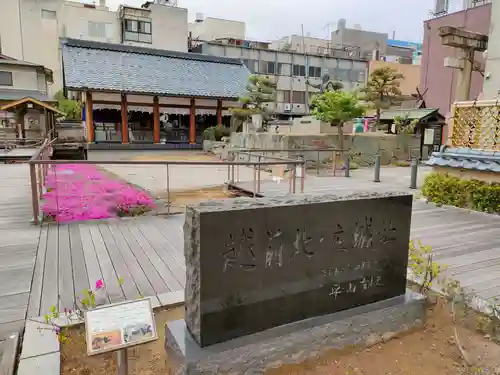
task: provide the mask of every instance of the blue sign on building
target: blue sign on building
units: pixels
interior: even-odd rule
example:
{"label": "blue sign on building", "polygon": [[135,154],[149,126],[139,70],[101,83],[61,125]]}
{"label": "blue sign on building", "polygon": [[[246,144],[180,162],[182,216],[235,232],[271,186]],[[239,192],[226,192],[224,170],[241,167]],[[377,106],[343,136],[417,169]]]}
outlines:
{"label": "blue sign on building", "polygon": [[406,41],[389,39],[387,43],[389,46],[407,48],[411,48],[416,50],[417,51],[421,51],[422,49],[422,43],[418,43]]}

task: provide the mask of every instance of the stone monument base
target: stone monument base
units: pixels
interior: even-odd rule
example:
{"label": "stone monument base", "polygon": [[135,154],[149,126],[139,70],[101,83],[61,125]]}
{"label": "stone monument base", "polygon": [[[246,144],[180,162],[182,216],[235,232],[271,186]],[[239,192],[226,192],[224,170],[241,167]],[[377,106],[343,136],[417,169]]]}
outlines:
{"label": "stone monument base", "polygon": [[165,327],[165,347],[170,375],[190,374],[209,375],[209,374],[246,375],[263,374],[266,370],[288,364],[298,364],[321,355],[332,349],[339,349],[349,345],[370,346],[393,337],[398,334],[423,325],[426,315],[426,302],[422,295],[409,291],[404,295],[324,316],[299,321],[221,343],[201,348],[194,340],[187,329],[184,320],[169,322]]}

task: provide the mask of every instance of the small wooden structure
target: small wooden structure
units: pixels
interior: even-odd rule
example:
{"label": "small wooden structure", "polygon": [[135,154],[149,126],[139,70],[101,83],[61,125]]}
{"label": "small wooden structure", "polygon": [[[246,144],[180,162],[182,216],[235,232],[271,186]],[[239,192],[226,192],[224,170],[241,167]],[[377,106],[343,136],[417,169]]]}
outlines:
{"label": "small wooden structure", "polygon": [[[0,111],[7,111],[15,113],[18,126],[15,130],[18,139],[23,140],[34,137],[37,138],[45,138],[52,139],[55,133],[56,119],[59,116],[64,116],[64,113],[51,105],[30,97],[25,97],[25,98],[7,103],[0,107]],[[38,111],[40,115],[38,120],[39,122],[37,127],[26,129],[25,116],[32,108]],[[27,132],[31,133],[29,138]]]}
{"label": "small wooden structure", "polygon": [[426,159],[434,152],[438,151],[442,143],[442,137],[443,127],[445,123],[445,118],[439,113],[439,109],[425,108],[420,108],[416,109],[403,109],[382,111],[380,118],[380,123],[389,125],[389,130],[394,123],[394,118],[401,117],[409,121],[418,121],[414,131],[413,135],[419,136],[421,140],[420,145],[420,155],[421,159]]}

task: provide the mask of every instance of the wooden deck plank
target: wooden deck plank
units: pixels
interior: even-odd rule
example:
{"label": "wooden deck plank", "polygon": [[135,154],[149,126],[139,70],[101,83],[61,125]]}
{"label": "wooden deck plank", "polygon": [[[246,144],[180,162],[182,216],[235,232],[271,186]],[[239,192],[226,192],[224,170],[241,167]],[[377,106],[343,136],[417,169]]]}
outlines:
{"label": "wooden deck plank", "polygon": [[183,227],[175,221],[170,220],[170,218],[164,218],[148,221],[146,227],[155,235],[160,236],[162,242],[166,241],[165,245],[173,258],[185,269],[184,243],[183,240]]}
{"label": "wooden deck plank", "polygon": [[106,293],[107,293],[111,303],[123,301],[125,298],[123,291],[119,283],[118,276],[103,239],[99,228],[95,222],[88,225],[97,257],[101,270]]}
{"label": "wooden deck plank", "polygon": [[123,282],[121,288],[124,294],[126,300],[130,300],[134,299],[138,296],[139,292],[134,280],[121,253],[119,248],[111,233],[107,223],[97,224],[105,245],[107,249],[118,278],[122,278]]}
{"label": "wooden deck plank", "polygon": [[49,312],[52,306],[58,306],[59,283],[58,282],[58,224],[48,224],[47,241],[47,246],[43,279],[42,295],[41,302],[40,315],[43,315]]}
{"label": "wooden deck plank", "polygon": [[59,278],[58,276],[59,286],[59,292],[58,311],[64,311],[64,309],[73,309],[75,305],[75,293],[73,277],[72,254],[71,254],[69,226],[68,224],[60,224],[58,234],[58,242],[59,248],[58,252],[59,260],[58,265]]}
{"label": "wooden deck plank", "polygon": [[73,273],[74,291],[73,296],[76,293],[81,293],[85,290],[88,290],[90,286],[89,281],[83,248],[79,227],[78,223],[73,223],[69,225],[69,232],[71,255],[71,264]]}
{"label": "wooden deck plank", "polygon": [[155,222],[155,226],[165,239],[169,241],[172,245],[177,255],[177,259],[184,259],[184,239],[183,232],[184,214],[181,219],[180,215],[173,215],[170,217],[168,217],[163,220]]}
{"label": "wooden deck plank", "polygon": [[[95,250],[93,241],[90,232],[88,224],[83,224],[79,224],[80,237],[81,239],[87,272],[90,288],[94,289],[97,280],[102,280],[103,278],[97,256]],[[109,299],[106,293],[106,299],[109,303]]]}
{"label": "wooden deck plank", "polygon": [[124,222],[120,222],[116,226],[121,233],[141,267],[151,284],[154,290],[154,295],[164,293],[170,291],[166,283],[160,275],[157,270],[153,265],[150,260],[146,255],[141,247],[134,237],[129,229]]}
{"label": "wooden deck plank", "polygon": [[138,225],[138,228],[151,245],[156,251],[168,268],[179,284],[179,290],[185,287],[186,279],[186,271],[185,264],[179,261],[172,255],[175,251],[172,245],[161,236],[154,228],[153,222],[143,223],[137,221]]}
{"label": "wooden deck plank", "polygon": [[7,307],[5,308],[1,307],[0,310],[0,324],[8,323],[24,319],[26,314],[26,306],[28,305],[22,305],[20,306]]}
{"label": "wooden deck plank", "polygon": [[127,225],[131,233],[137,242],[156,269],[165,282],[168,288],[167,292],[168,291],[174,291],[181,290],[182,287],[178,280],[173,276],[172,272],[164,261],[159,256],[156,249],[152,247],[148,240],[144,237],[143,233],[139,230],[134,222],[127,221],[123,223]]}
{"label": "wooden deck plank", "polygon": [[24,292],[26,293],[21,293],[9,295],[0,296],[0,308],[6,308],[20,306],[26,306],[28,305],[29,297],[30,292]]}
{"label": "wooden deck plank", "polygon": [[155,291],[151,283],[131,249],[124,236],[119,229],[116,224],[108,223],[108,228],[130,272],[131,278],[134,280],[124,280],[125,284],[131,282],[135,284],[138,290],[138,296],[151,296],[155,295]]}
{"label": "wooden deck plank", "polygon": [[19,341],[19,333],[15,333],[5,340],[2,351],[3,351],[3,355],[0,351],[0,375],[14,375],[15,365],[16,367],[16,361],[18,353]]}

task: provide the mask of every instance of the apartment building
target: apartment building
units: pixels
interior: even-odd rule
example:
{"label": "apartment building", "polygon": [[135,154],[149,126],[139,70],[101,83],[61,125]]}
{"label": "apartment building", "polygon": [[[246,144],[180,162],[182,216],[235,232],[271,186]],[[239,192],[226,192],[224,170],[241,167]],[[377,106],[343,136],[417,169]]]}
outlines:
{"label": "apartment building", "polygon": [[106,0],[99,0],[97,4],[91,4],[62,0],[6,0],[1,3],[0,20],[0,53],[16,59],[42,65],[53,71],[54,83],[49,86],[49,95],[52,96],[63,87],[60,38],[71,38],[102,42],[141,46],[174,51],[187,52],[188,30],[188,14],[187,9],[177,7],[169,0],[160,0],[148,1],[140,8],[125,6],[120,6],[117,11],[110,10],[106,5]]}
{"label": "apartment building", "polygon": [[[311,85],[320,85],[322,76],[327,72],[335,80],[341,82],[346,90],[358,89],[364,86],[368,68],[367,61],[349,58],[345,55],[341,57],[308,53],[299,53],[292,51],[272,49],[272,45],[267,49],[263,48],[249,47],[247,43],[230,44],[228,41],[204,42],[192,49],[195,52],[217,56],[222,56],[242,59],[252,73],[265,76],[273,80],[277,85],[277,98],[275,103],[269,103],[268,108],[280,117],[297,117],[309,114],[310,98],[320,90],[305,83],[307,79]],[[338,50],[338,54],[343,54],[342,50]]]}

